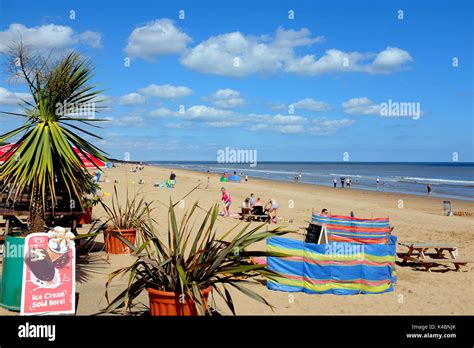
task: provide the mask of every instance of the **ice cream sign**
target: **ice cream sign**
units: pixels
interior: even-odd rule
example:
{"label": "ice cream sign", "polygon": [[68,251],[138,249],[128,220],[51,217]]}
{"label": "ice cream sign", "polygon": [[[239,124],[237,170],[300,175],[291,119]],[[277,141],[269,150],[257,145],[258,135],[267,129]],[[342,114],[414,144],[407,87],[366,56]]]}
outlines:
{"label": "ice cream sign", "polygon": [[36,233],[28,235],[25,240],[21,311],[21,315],[54,314],[75,314],[75,245],[73,240],[74,236],[72,233],[61,227],[56,227],[47,233]]}

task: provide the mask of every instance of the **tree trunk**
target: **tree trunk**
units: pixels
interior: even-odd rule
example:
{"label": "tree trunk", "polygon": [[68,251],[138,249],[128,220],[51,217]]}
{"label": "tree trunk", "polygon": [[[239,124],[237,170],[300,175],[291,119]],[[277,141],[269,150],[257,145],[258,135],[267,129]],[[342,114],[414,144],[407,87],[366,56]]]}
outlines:
{"label": "tree trunk", "polygon": [[38,232],[45,232],[45,208],[43,204],[43,200],[39,192],[39,188],[35,188],[33,195],[34,195],[30,205],[30,214],[29,229],[31,233]]}

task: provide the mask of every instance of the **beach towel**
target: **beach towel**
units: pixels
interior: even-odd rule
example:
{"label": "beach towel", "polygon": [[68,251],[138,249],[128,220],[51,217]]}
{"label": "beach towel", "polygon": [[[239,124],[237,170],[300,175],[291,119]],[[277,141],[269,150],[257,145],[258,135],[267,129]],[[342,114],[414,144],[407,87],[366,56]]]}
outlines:
{"label": "beach towel", "polygon": [[326,226],[326,230],[328,242],[343,242],[367,244],[387,244],[390,229],[389,222],[389,218],[382,218],[366,219],[347,216],[341,216],[335,215],[323,216],[316,214],[312,214],[312,221],[313,223]]}
{"label": "beach towel", "polygon": [[274,237],[267,240],[267,251],[283,253],[289,256],[283,257],[267,257],[267,268],[277,272],[281,275],[267,280],[267,289],[289,292],[304,292],[310,294],[331,294],[342,295],[365,294],[375,294],[393,291],[393,285],[396,281],[395,266],[396,236],[390,236],[389,244],[368,244],[336,242],[331,244],[322,244],[306,243],[302,241],[279,237]]}

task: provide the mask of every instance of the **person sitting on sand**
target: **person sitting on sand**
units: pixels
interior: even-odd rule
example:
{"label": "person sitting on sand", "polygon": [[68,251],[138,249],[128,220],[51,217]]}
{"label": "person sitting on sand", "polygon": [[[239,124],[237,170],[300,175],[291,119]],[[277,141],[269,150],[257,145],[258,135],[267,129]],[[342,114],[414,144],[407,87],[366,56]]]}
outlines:
{"label": "person sitting on sand", "polygon": [[243,203],[242,201],[242,208],[245,209],[250,209],[251,207],[250,202],[250,198],[248,197],[246,197],[244,201]]}
{"label": "person sitting on sand", "polygon": [[255,201],[253,205],[253,207],[261,207],[263,206],[263,202],[262,204],[261,200],[259,196]]}
{"label": "person sitting on sand", "polygon": [[278,205],[275,199],[271,198],[267,204],[266,203],[265,210],[267,211],[271,222],[276,223],[277,223],[277,215]]}
{"label": "person sitting on sand", "polygon": [[323,209],[322,210],[320,216],[328,216],[329,214],[327,209],[325,208]]}
{"label": "person sitting on sand", "polygon": [[222,195],[221,199],[224,203],[224,217],[229,217],[230,215],[230,206],[232,203],[231,197],[227,190],[226,192],[225,186],[221,188]]}

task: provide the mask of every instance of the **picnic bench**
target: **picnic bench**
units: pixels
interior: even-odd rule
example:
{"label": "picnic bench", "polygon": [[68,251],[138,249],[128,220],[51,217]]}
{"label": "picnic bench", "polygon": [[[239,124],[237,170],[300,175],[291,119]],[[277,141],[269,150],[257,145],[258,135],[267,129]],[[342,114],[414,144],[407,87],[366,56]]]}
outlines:
{"label": "picnic bench", "polygon": [[251,208],[242,208],[242,211],[238,214],[241,216],[240,220],[251,221],[260,221],[262,222],[269,221],[269,215],[264,212],[262,207],[261,211],[257,211],[254,209],[259,207],[254,207],[253,209]]}
{"label": "picnic bench", "polygon": [[401,252],[397,254],[402,259],[401,264],[405,264],[409,261],[420,265],[424,267],[426,271],[431,272],[431,268],[437,265],[444,265],[442,266],[454,265],[456,271],[460,271],[461,266],[466,266],[470,261],[459,259],[457,257],[458,247],[447,244],[415,243],[406,242],[398,244],[408,248],[408,252]]}
{"label": "picnic bench", "polygon": [[[28,229],[28,219],[30,214],[29,210],[17,210],[4,208],[0,208],[0,216],[6,221],[2,224],[4,228],[4,234],[0,236],[0,244],[4,241],[5,236],[9,234],[14,228]],[[52,218],[54,221],[63,223],[66,226],[71,228],[71,232],[77,235],[77,228],[80,227],[79,221],[84,213],[81,209],[81,211],[55,211]]]}

